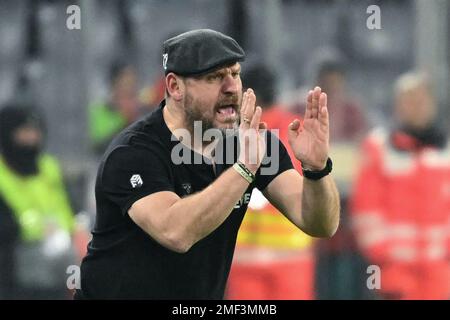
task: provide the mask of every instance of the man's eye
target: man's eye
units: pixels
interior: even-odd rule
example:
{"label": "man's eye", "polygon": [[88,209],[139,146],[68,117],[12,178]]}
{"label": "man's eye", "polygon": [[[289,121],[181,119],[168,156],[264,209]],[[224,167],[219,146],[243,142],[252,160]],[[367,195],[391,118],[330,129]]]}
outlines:
{"label": "man's eye", "polygon": [[216,75],[211,75],[207,77],[208,81],[213,81],[221,78],[222,77],[218,74],[214,74]]}
{"label": "man's eye", "polygon": [[240,74],[240,72],[233,72],[232,75],[233,78],[237,78]]}

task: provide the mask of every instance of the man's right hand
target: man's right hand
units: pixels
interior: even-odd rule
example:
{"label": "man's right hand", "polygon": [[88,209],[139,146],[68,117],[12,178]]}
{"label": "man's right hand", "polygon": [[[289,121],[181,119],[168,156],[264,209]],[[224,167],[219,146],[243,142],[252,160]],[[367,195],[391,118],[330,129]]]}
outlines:
{"label": "man's right hand", "polygon": [[238,160],[244,164],[248,169],[254,173],[258,170],[264,156],[266,149],[266,145],[264,136],[266,127],[265,123],[261,123],[262,108],[258,106],[255,108],[256,97],[252,89],[247,89],[243,96],[240,114],[240,119],[241,121],[239,129],[239,135],[240,147]]}

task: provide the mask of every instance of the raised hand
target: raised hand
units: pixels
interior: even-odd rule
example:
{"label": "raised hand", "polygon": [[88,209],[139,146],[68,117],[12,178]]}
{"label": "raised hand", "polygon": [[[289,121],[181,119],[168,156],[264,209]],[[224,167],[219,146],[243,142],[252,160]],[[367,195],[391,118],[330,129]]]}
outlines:
{"label": "raised hand", "polygon": [[329,116],[327,106],[327,95],[321,91],[321,87],[316,87],[308,92],[307,103],[303,124],[297,119],[292,122],[289,126],[289,131],[288,135],[289,143],[293,151],[296,158],[301,161],[304,168],[312,170],[321,170],[326,166],[329,150]]}
{"label": "raised hand", "polygon": [[262,113],[262,110],[260,106],[255,107],[256,97],[252,89],[248,89],[243,95],[240,117],[241,122],[239,128],[240,152],[238,160],[247,166],[248,169],[255,173],[261,164],[266,148],[264,134],[258,129],[266,129],[265,124],[260,122]]}

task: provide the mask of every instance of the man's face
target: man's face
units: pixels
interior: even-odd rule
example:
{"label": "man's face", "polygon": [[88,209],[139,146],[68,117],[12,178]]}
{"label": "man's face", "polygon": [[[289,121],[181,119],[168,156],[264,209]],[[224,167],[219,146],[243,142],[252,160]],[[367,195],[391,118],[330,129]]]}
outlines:
{"label": "man's face", "polygon": [[129,121],[133,121],[136,116],[137,109],[138,105],[138,101],[137,76],[133,68],[129,67],[125,68],[114,82],[112,95],[113,103]]}
{"label": "man's face", "polygon": [[39,129],[31,125],[24,125],[17,128],[14,132],[12,137],[15,145],[23,147],[40,147],[42,142],[42,135]]}
{"label": "man's face", "polygon": [[331,72],[329,72],[324,74],[320,76],[319,81],[319,85],[322,89],[325,92],[329,95],[334,96],[332,95],[337,95],[344,91],[345,83],[345,79],[343,74],[339,72],[335,71]]}
{"label": "man's face", "polygon": [[231,66],[222,68],[202,76],[186,78],[184,82],[185,86],[184,104],[185,119],[187,127],[192,129],[195,121],[202,121],[202,127],[204,131],[213,128],[224,130],[237,128],[239,120],[239,113],[242,96],[242,84],[240,76],[240,65],[237,63]]}
{"label": "man's face", "polygon": [[430,125],[434,120],[436,116],[437,108],[433,97],[429,89],[426,85],[422,85],[399,94],[396,99],[396,108],[395,110],[397,119],[401,124],[418,129],[423,129]]}

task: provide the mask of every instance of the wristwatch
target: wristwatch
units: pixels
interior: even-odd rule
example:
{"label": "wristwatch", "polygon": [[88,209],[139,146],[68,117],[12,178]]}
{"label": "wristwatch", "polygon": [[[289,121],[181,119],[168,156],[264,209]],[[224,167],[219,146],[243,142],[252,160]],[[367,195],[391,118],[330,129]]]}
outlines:
{"label": "wristwatch", "polygon": [[329,174],[332,170],[332,162],[331,158],[328,157],[325,168],[319,171],[316,171],[305,169],[302,164],[302,168],[303,176],[308,179],[313,180],[318,180]]}

